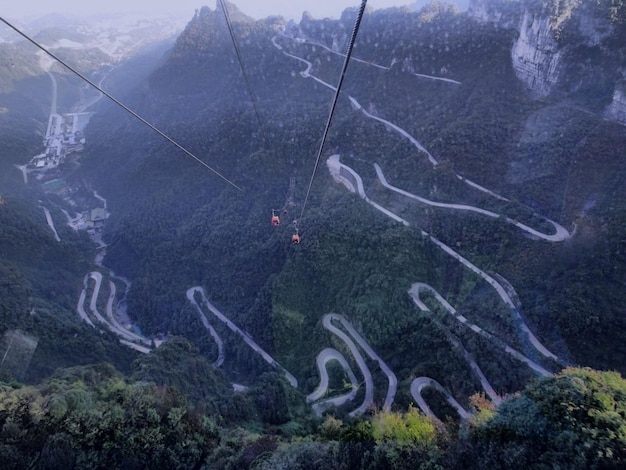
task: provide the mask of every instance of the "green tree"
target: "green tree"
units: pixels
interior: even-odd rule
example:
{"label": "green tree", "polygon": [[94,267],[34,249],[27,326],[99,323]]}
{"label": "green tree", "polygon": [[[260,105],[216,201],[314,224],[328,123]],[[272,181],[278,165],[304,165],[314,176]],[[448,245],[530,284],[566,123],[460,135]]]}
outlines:
{"label": "green tree", "polygon": [[432,422],[411,405],[407,412],[403,413],[387,411],[382,411],[376,414],[373,420],[373,429],[372,434],[374,439],[378,442],[394,442],[399,444],[403,444],[421,446],[427,446],[433,443],[436,437],[436,430]]}
{"label": "green tree", "polygon": [[567,368],[552,378],[539,380],[531,383],[519,394],[505,401],[491,419],[479,423],[470,432],[473,448],[474,466],[478,468],[568,468],[573,469],[604,468],[623,468],[626,463],[626,381],[616,372],[601,372],[589,369]]}

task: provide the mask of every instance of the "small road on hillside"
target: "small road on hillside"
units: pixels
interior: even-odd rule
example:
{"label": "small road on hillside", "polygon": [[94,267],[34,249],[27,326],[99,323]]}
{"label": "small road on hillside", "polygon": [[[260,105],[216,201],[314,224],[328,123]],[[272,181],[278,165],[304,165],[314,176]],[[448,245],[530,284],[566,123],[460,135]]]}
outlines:
{"label": "small road on hillside", "polygon": [[[476,332],[471,326],[467,324],[464,317],[456,315],[456,310],[433,288],[427,284],[423,283],[414,283],[409,291],[410,296],[421,311],[432,313],[428,306],[421,300],[419,293],[424,290],[426,290],[433,294],[438,302],[452,315],[458,320]],[[460,350],[464,358],[478,379],[483,389],[491,399],[495,405],[499,405],[502,399],[489,382],[484,374],[469,352],[463,346],[460,341],[450,336],[449,339],[458,350]]]}
{"label": "small road on hillside", "polygon": [[40,206],[43,210],[45,214],[46,220],[48,225],[54,234],[56,242],[60,242],[61,240],[57,232],[52,219],[50,212],[46,207],[42,206]]}
{"label": "small road on hillside", "polygon": [[428,377],[418,377],[411,383],[410,390],[412,396],[422,411],[428,416],[435,419],[438,419],[421,395],[423,389],[427,387],[432,387],[445,396],[446,400],[458,413],[462,420],[468,420],[471,414],[461,406],[440,383],[433,379]]}
{"label": "small road on hillside", "polygon": [[346,165],[340,162],[340,156],[336,154],[328,158],[326,163],[330,173],[336,181],[342,183],[349,191],[357,193],[358,195],[375,208],[394,220],[406,226],[411,225],[406,220],[372,200],[368,198],[364,190],[364,186],[360,175]]}
{"label": "small road on hillside", "polygon": [[[364,379],[365,392],[362,404],[348,415],[353,416],[361,415],[371,409],[374,404],[374,382],[369,368],[362,354],[361,349],[374,361],[378,364],[382,372],[386,375],[389,385],[383,405],[384,410],[390,410],[397,390],[397,379],[394,373],[346,318],[342,315],[330,313],[323,316],[323,326],[345,343],[358,366]],[[322,397],[328,389],[328,375],[325,364],[331,360],[338,360],[351,381],[351,392],[328,399],[313,405],[315,411],[319,414],[325,409],[332,405],[338,406],[355,398],[359,386],[355,375],[343,355],[333,348],[326,348],[317,355],[317,366],[320,373],[320,383],[314,392],[307,396],[307,402],[312,402]],[[339,323],[342,328],[337,327],[333,322]]]}
{"label": "small road on hillside", "polygon": [[[388,382],[388,388],[383,407],[384,409],[389,410],[393,402],[397,389],[397,378],[393,372],[378,354],[374,351],[366,340],[360,335],[349,321],[342,315],[330,313],[324,317],[324,325],[329,331],[333,320],[339,322],[343,327],[356,341],[361,348],[366,352],[369,357],[377,363],[382,371],[386,375]],[[332,330],[336,335],[337,329]]]}
{"label": "small road on hillside", "polygon": [[[358,389],[357,378],[343,354],[332,348],[325,348],[317,355],[316,362],[320,377],[320,383],[312,393],[307,396],[307,400],[318,414],[330,406],[338,406],[354,399]],[[351,412],[350,417],[362,414],[372,407],[374,398],[374,384],[372,375],[360,350],[364,350],[371,359],[377,362],[387,377],[389,384],[383,407],[390,410],[397,390],[397,379],[394,373],[344,317],[336,314],[326,314],[323,319],[324,327],[344,342],[354,358],[364,379],[365,390],[363,403]],[[442,250],[479,276],[492,286],[507,307],[533,347],[543,355],[556,360],[556,356],[541,344],[529,329],[507,290],[495,279],[433,236],[421,229],[421,234]],[[272,367],[282,371],[293,386],[297,386],[296,379],[253,341],[251,337],[240,329],[209,302],[202,287],[192,287],[187,292],[187,297],[195,306],[205,327],[209,332],[213,330],[204,312],[203,307],[209,310],[237,334]],[[409,222],[366,196],[360,174],[340,162],[338,155],[333,155],[326,162],[332,176],[387,216],[407,226]],[[425,414],[435,417],[421,395],[424,387],[433,387],[442,393],[463,419],[468,419],[470,415],[438,381],[428,377],[419,377],[412,382],[410,389],[412,396]],[[494,212],[463,204],[442,203],[426,199],[398,188],[388,183],[380,167],[376,163],[375,168],[379,180],[388,189],[404,196],[434,207],[472,212],[495,218],[502,217]],[[476,333],[495,341],[494,337],[456,312],[450,304],[429,285],[416,282],[409,292],[417,306],[424,311],[431,312],[419,296],[420,290],[429,290],[455,319]],[[367,117],[381,123],[404,138],[408,139],[415,148],[426,155],[434,167],[440,163],[415,137],[397,125],[370,113],[353,97],[349,96],[349,101],[354,109],[361,112]],[[350,381],[350,392],[319,401],[328,392],[329,382],[327,365],[331,361],[338,361]],[[478,365],[457,339],[451,338],[453,345],[460,350],[484,390],[497,406],[502,400],[491,385]],[[546,234],[506,217],[507,222],[537,238],[552,242],[563,241],[571,236],[564,227],[546,218],[555,228],[555,234]],[[272,44],[287,57],[303,63],[307,68],[299,73],[304,78],[309,78],[336,92],[336,87],[311,74],[313,65],[310,61],[287,52],[273,37]],[[505,352],[522,361],[541,375],[550,376],[550,372],[503,343]],[[469,186],[501,201],[509,201],[504,197],[456,173],[457,178]],[[459,81],[413,73],[418,77],[439,80],[459,85]],[[202,307],[195,301],[195,293],[202,296]],[[314,43],[334,54],[339,53],[321,44]],[[371,63],[367,64],[385,70],[390,68]],[[333,322],[340,323],[340,329]],[[359,59],[353,60],[368,63]]]}
{"label": "small road on hillside", "polygon": [[186,294],[189,301],[193,304],[197,306],[194,296],[197,292],[202,298],[202,304],[221,321],[227,325],[229,329],[238,335],[256,352],[270,365],[283,373],[290,384],[297,389],[298,383],[296,378],[265,351],[246,333],[237,326],[212,304],[208,299],[203,288],[198,286],[188,289]]}
{"label": "small road on hillside", "polygon": [[365,390],[365,394],[364,399],[361,405],[350,413],[350,416],[355,416],[363,414],[372,407],[374,394],[374,385],[371,373],[360,351],[350,337],[345,332],[333,325],[332,321],[335,317],[334,314],[329,314],[324,316],[323,323],[324,327],[343,341],[349,349],[353,356],[364,378]]}
{"label": "small road on hillside", "polygon": [[[512,316],[523,332],[532,346],[543,355],[551,359],[558,360],[557,356],[550,352],[535,336],[525,322],[518,309],[507,291],[498,281],[465,258],[457,252],[433,236],[422,230],[422,235],[429,238],[433,243],[445,252],[482,278],[494,288],[501,299],[509,308]],[[401,222],[405,225],[409,225],[409,222],[385,208],[376,203],[367,197],[363,188],[362,180],[356,171],[341,162],[338,155],[333,155],[326,162],[332,177],[336,180],[340,182],[353,191],[358,193],[362,198],[387,215],[397,221]]]}
{"label": "small road on hillside", "polygon": [[81,292],[77,306],[77,311],[82,320],[91,326],[95,328],[95,326],[87,314],[84,308],[84,303],[86,298],[87,284],[86,286],[88,277],[86,275],[83,284],[83,288]]}
{"label": "small road on hillside", "polygon": [[[387,128],[396,132],[407,139],[420,151],[426,154],[430,163],[436,167],[439,163],[429,151],[414,137],[409,133],[395,124],[387,120],[378,117],[366,111],[354,97],[349,96],[349,99],[354,109],[362,112],[367,117],[383,123]],[[332,90],[336,91],[335,87],[328,83],[309,73],[312,67],[311,62],[297,56],[287,53],[276,41],[276,36],[272,40],[273,45],[280,50],[283,54],[306,64],[308,69],[300,73],[303,78],[311,78]],[[462,176],[457,174],[457,178],[471,187],[500,200],[508,201],[508,199]],[[448,79],[443,79],[444,81],[455,82]],[[428,77],[432,79],[437,77]]]}
{"label": "small road on hillside", "polygon": [[120,342],[144,354],[151,352],[151,348],[136,344],[137,341],[146,344],[151,344],[150,340],[139,336],[125,329],[115,320],[112,310],[113,297],[115,296],[115,287],[112,282],[113,287],[107,303],[107,316],[109,320],[105,319],[100,313],[97,307],[97,302],[102,280],[102,273],[94,271],[85,276],[82,289],[77,307],[77,312],[82,319],[91,326],[95,328],[95,325],[89,317],[84,308],[84,306],[89,279],[93,279],[95,283],[94,289],[91,296],[89,307],[91,312],[98,322],[119,337]]}
{"label": "small road on hillside", "polygon": [[115,328],[115,331],[124,336],[131,341],[137,341],[145,344],[149,346],[153,343],[148,339],[130,331],[122,326],[117,320],[113,312],[113,303],[116,297],[116,293],[117,289],[115,283],[109,279],[109,289],[110,289],[106,307],[106,312],[109,323]]}
{"label": "small road on hillside", "polygon": [[316,359],[316,364],[320,377],[320,383],[316,389],[310,394],[306,398],[307,403],[316,402],[326,395],[329,385],[329,377],[327,369],[327,363],[331,361],[338,361],[350,381],[350,392],[320,401],[313,405],[314,412],[319,416],[328,408],[332,406],[337,407],[355,399],[359,386],[357,379],[349,364],[342,353],[332,348],[324,348],[318,355]]}
{"label": "small road on hillside", "polygon": [[57,105],[58,85],[55,77],[49,70],[54,62],[51,61],[46,63],[47,64],[44,69],[51,80],[52,84],[52,91],[50,112],[45,140],[48,141],[52,136],[61,134],[60,126],[63,118],[57,113]]}
{"label": "small road on hillside", "polygon": [[[281,36],[290,40],[292,40],[302,44],[306,44],[322,48],[328,51],[333,54],[337,55],[345,59],[346,54],[336,51],[332,49],[321,43],[317,42],[307,39],[302,39],[294,38],[283,33],[282,32]],[[363,60],[353,56],[351,56],[350,60],[372,66],[386,71],[390,70],[390,67],[385,66],[371,62]]]}
{"label": "small road on hillside", "polygon": [[368,112],[364,108],[354,97],[350,96],[349,99],[353,109],[360,111],[369,118],[383,123],[387,128],[396,132],[408,140],[420,151],[424,153],[428,156],[428,159],[433,166],[437,166],[439,163],[427,149],[414,137],[409,133],[395,124],[387,120],[383,119]]}
{"label": "small road on hillside", "polygon": [[209,333],[215,342],[217,346],[218,350],[218,355],[217,359],[213,363],[213,367],[217,368],[223,364],[225,358],[224,349],[224,345],[222,340],[217,332],[209,322],[204,312],[200,306],[194,299],[193,294],[190,298],[188,291],[187,297],[194,306],[202,323]]}
{"label": "small road on hillside", "polygon": [[[302,43],[320,47],[328,51],[345,59],[346,54],[332,49],[321,43],[307,39],[294,38],[283,33],[282,32],[281,36],[299,43]],[[457,85],[462,84],[459,81],[438,76],[409,72],[412,75],[417,77],[435,81],[440,81]],[[382,70],[389,71],[391,67],[382,65],[351,56],[350,60],[368,65]]]}
{"label": "small road on hillside", "polygon": [[57,90],[58,88],[56,79],[50,71],[52,67],[57,61],[53,59],[48,55],[42,51],[38,51],[36,54],[38,57],[39,65],[44,72],[48,75],[51,80],[52,84],[52,91],[51,98],[50,115],[57,114]]}
{"label": "small road on hillside", "polygon": [[[442,296],[430,285],[423,283],[414,283],[408,293],[420,310],[427,312],[431,312],[427,305],[420,299],[420,293],[426,291],[432,294],[435,298],[444,308],[449,313],[464,326],[487,339],[497,346],[502,348],[506,353],[523,362],[540,375],[546,377],[552,376],[553,374],[538,364],[500,340],[496,341],[494,336],[476,325],[470,322],[462,315],[458,315],[456,309],[449,304],[446,299]],[[481,379],[481,383],[486,392],[491,396],[493,390],[489,384]],[[487,390],[491,388],[491,392]]]}
{"label": "small road on hillside", "polygon": [[[388,183],[380,166],[376,162],[374,165],[377,176],[384,187],[409,198],[416,200],[424,204],[435,207],[473,212],[485,215],[494,218],[498,219],[502,216],[494,212],[472,206],[461,204],[445,203],[432,201],[417,195],[411,193],[396,187]],[[556,242],[564,241],[570,237],[570,233],[563,227],[559,224],[549,219],[543,219],[555,226],[556,232],[553,234],[546,234],[538,231],[528,226],[510,218],[506,217],[507,222],[536,237],[547,241]]]}

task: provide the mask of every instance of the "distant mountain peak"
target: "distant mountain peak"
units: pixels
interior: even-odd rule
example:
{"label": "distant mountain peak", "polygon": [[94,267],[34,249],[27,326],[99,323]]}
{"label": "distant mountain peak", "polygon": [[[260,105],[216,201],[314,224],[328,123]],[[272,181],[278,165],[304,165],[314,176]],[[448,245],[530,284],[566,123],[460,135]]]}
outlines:
{"label": "distant mountain peak", "polygon": [[[255,19],[243,13],[235,4],[228,1],[224,0],[223,3],[232,22],[243,23],[255,22]],[[224,12],[222,8],[222,2],[216,0],[216,5],[215,12],[222,17],[224,17]],[[199,14],[206,14],[211,10],[207,7],[202,7]]]}

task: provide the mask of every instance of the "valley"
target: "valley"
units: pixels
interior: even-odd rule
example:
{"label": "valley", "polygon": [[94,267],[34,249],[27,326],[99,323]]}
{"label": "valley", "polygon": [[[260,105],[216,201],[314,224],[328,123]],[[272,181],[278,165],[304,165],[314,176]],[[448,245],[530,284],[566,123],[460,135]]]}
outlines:
{"label": "valley", "polygon": [[[438,2],[419,9],[367,10],[324,146],[320,139],[356,10],[346,9],[341,19],[253,20],[227,2],[199,9],[174,42],[134,55],[140,42],[135,36],[127,56],[117,48],[115,66],[86,55],[98,42],[83,46],[56,32],[49,41],[91,67],[89,74],[132,110],[130,114],[47,62],[31,85],[39,116],[28,143],[10,141],[22,158],[0,157],[13,172],[0,186],[0,309],[7,366],[0,365],[1,380],[19,378],[45,410],[44,421],[84,419],[105,435],[109,421],[130,434],[110,442],[135,442],[134,417],[115,423],[116,416],[147,413],[145,429],[173,444],[171,458],[188,454],[176,447],[187,431],[175,424],[185,416],[199,437],[215,440],[188,460],[219,468],[279,468],[285,462],[316,462],[318,468],[533,468],[539,462],[583,469],[579,462],[622,460],[619,432],[605,439],[585,434],[588,429],[612,429],[612,423],[588,420],[624,408],[619,397],[626,351],[623,341],[626,269],[622,224],[626,223],[625,158],[626,133],[615,112],[623,22],[610,23],[600,36],[590,36],[605,8],[561,4],[571,15],[525,3],[475,0],[466,14]],[[72,434],[73,458],[109,459],[79,434]],[[553,65],[546,76],[528,59],[544,40],[552,48],[533,58]],[[0,107],[14,114],[17,94],[0,93]],[[589,440],[614,454],[581,455]],[[575,65],[586,46],[598,54],[585,65]],[[120,462],[131,462],[126,443],[112,454]],[[76,414],[71,396],[90,395]],[[43,140],[45,153],[25,161]],[[235,21],[228,29],[224,21],[225,4]],[[527,32],[540,23],[542,30],[535,39]],[[604,71],[596,89],[589,76]],[[33,357],[23,361],[13,342]],[[17,404],[16,390],[0,393]],[[290,243],[295,229],[301,243]]]}
{"label": "valley", "polygon": [[[430,239],[435,245],[486,281],[494,289],[517,323],[520,333],[533,348],[546,358],[558,361],[557,357],[538,340],[521,316],[518,305],[514,303],[506,289],[493,277],[433,236],[422,230],[422,236]],[[439,302],[461,323],[467,325],[469,329],[495,343],[514,358],[526,364],[539,376],[552,376],[551,372],[501,340],[466,319],[463,315],[457,315],[456,310],[431,287],[425,284],[415,283],[410,291],[418,307],[423,311],[431,311],[420,299],[418,286],[423,286],[434,293]],[[337,350],[325,348],[317,358],[322,383],[307,399],[315,409],[319,410],[331,403],[344,403],[355,398],[358,390],[351,378],[352,389],[348,394],[335,397],[325,397],[328,384],[328,374],[320,368],[333,360],[339,361],[349,378],[356,377],[344,357]],[[394,220],[406,226],[411,225],[408,221],[365,196],[361,177],[352,169],[339,161],[339,155],[334,155],[327,162],[331,175]],[[365,402],[350,415],[364,414],[373,404],[374,388],[371,374],[353,341],[324,320],[325,327],[338,335],[347,345],[365,381]],[[378,179],[385,188],[430,206],[453,210],[474,212],[497,219],[503,216],[495,212],[464,204],[440,203],[415,195],[391,185],[387,181],[379,164],[374,164]],[[297,380],[256,344],[248,334],[244,333],[203,297],[203,303],[222,321],[273,367],[283,371],[291,384],[297,388]],[[570,238],[570,233],[558,223],[548,220],[555,230],[553,234],[541,232],[506,216],[505,221],[537,239],[552,242],[562,242]],[[367,113],[354,97],[350,96],[349,100],[356,111],[361,111],[368,117],[382,123],[408,140],[436,166],[438,162],[425,147],[406,131],[393,123]],[[194,299],[193,293],[200,287],[188,290],[187,296],[197,309],[203,324],[218,346],[218,355],[213,365],[218,368],[224,364],[225,348],[224,342]],[[423,388],[431,385],[441,392],[446,390],[439,382],[427,377],[420,377],[411,384],[411,392],[416,402],[425,413],[433,414],[419,393]],[[484,390],[497,403],[502,401],[487,380],[481,369],[457,340],[451,340],[456,347],[460,348],[470,367],[476,374]],[[312,63],[303,58],[287,53],[274,36],[272,44],[287,56],[305,64],[307,68],[299,74],[304,78],[311,78],[332,90],[333,86],[311,74]],[[390,382],[392,376],[394,384],[389,390],[383,404],[385,409],[391,409],[398,381],[389,368],[385,366]],[[477,190],[503,201],[507,199],[488,189],[457,175],[458,180]],[[371,358],[382,361],[361,337],[357,336],[360,344]],[[468,418],[468,413],[459,407],[461,417]],[[446,391],[446,400],[453,400],[452,396]],[[324,396],[323,402],[315,402]],[[352,336],[359,335],[353,330]]]}

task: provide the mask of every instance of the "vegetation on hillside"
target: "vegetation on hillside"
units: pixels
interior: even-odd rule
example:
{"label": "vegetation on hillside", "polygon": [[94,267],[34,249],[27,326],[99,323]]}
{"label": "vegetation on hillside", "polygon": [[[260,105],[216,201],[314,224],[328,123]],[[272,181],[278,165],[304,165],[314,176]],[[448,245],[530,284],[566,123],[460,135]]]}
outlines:
{"label": "vegetation on hillside", "polygon": [[[497,409],[489,408],[478,396],[474,401],[476,409],[473,419],[458,431],[428,419],[411,406],[406,412],[375,411],[370,418],[344,421],[330,415],[312,424],[307,437],[297,437],[293,427],[277,426],[286,420],[268,412],[282,397],[269,395],[275,386],[263,382],[263,387],[227,398],[216,394],[214,398],[260,411],[260,418],[266,427],[263,433],[252,432],[224,420],[222,412],[192,402],[173,385],[126,380],[106,363],[94,366],[66,369],[36,387],[1,385],[0,390],[0,463],[6,468],[144,468],[148,466],[175,468],[249,468],[266,469],[287,468],[352,469],[477,468],[509,469],[566,467],[573,469],[602,468],[621,468],[626,462],[626,381],[615,373],[605,373],[584,369],[567,369],[553,378],[534,381],[518,394],[510,397]],[[194,380],[194,371],[178,369],[188,384]],[[160,367],[167,372],[174,372],[175,366],[164,361]]]}
{"label": "vegetation on hillside", "polygon": [[[626,221],[624,129],[593,114],[604,107],[612,71],[599,86],[534,101],[517,80],[508,55],[515,30],[478,23],[450,7],[435,2],[420,12],[392,9],[367,13],[353,55],[388,69],[353,61],[313,186],[308,186],[333,90],[299,73],[307,66],[282,51],[311,61],[311,74],[333,85],[344,58],[320,46],[280,35],[281,18],[255,21],[230,8],[252,92],[249,96],[220,11],[202,8],[148,81],[141,66],[131,72],[136,91],[127,95],[127,104],[244,189],[238,192],[115,106],[102,104],[85,131],[88,144],[78,167],[67,174],[69,184],[87,184],[106,196],[111,214],[104,228],[105,264],[131,280],[127,311],[147,335],[161,334],[168,340],[149,355],[138,357],[109,332],[100,332],[79,320],[75,305],[95,252],[87,237],[65,226],[59,198],[22,185],[14,165],[38,149],[49,108],[43,78],[16,84],[17,93],[0,95],[0,139],[5,140],[0,179],[0,354],[5,353],[0,375],[0,462],[11,468],[94,468],[160,466],[187,468],[335,468],[618,468],[625,463],[626,395],[623,340],[626,272],[623,232]],[[321,323],[330,311],[344,315],[399,378],[393,409],[380,409],[391,379],[374,374],[374,405],[364,416],[352,418],[348,404],[317,417],[305,397],[320,383],[314,360],[323,348],[335,347],[357,371],[348,347]],[[185,293],[201,285],[214,305],[300,381],[295,389],[229,326],[209,320],[225,343],[224,364],[213,368],[218,349]],[[516,291],[512,295],[536,335],[559,355],[559,364],[531,349],[510,310],[486,280],[445,252],[425,234],[431,235],[492,276],[508,280]],[[367,195],[407,219],[409,226],[395,222],[331,179],[323,160],[335,152],[362,176]],[[339,21],[304,18],[297,33],[337,51],[343,50],[354,10]],[[426,417],[415,408],[410,383],[422,375],[434,378],[473,413],[465,423],[439,393],[426,389],[423,395],[441,421]],[[391,184],[433,201],[471,205],[498,213],[498,218],[429,206],[392,194],[378,183],[373,164],[380,164]],[[430,294],[421,298],[431,311],[419,309],[406,292],[416,282],[428,283],[454,306],[459,315],[489,331],[494,341],[459,322]],[[560,244],[531,239],[507,222],[507,218],[550,232],[549,216],[576,234]],[[584,364],[618,373],[571,368],[537,381],[526,364],[501,353],[506,343],[554,372],[564,363]],[[349,105],[348,93],[371,114],[403,128],[430,150],[438,165],[392,129]],[[475,360],[504,401],[498,409],[487,402],[468,358]],[[329,363],[331,397],[351,387],[344,370]],[[60,101],[66,105],[77,98],[73,78],[60,77]],[[609,41],[595,66],[614,65],[622,50]],[[62,241],[54,240],[38,201],[50,204]],[[467,178],[508,197],[504,202],[466,184]],[[114,87],[121,89],[129,70],[122,67],[110,76]],[[37,81],[42,100],[27,97],[20,88]],[[291,246],[292,220],[298,219],[302,244]],[[278,209],[283,222],[279,228],[269,225],[272,209]],[[290,178],[296,178],[294,194],[289,194]],[[378,360],[365,358],[372,370]]]}

